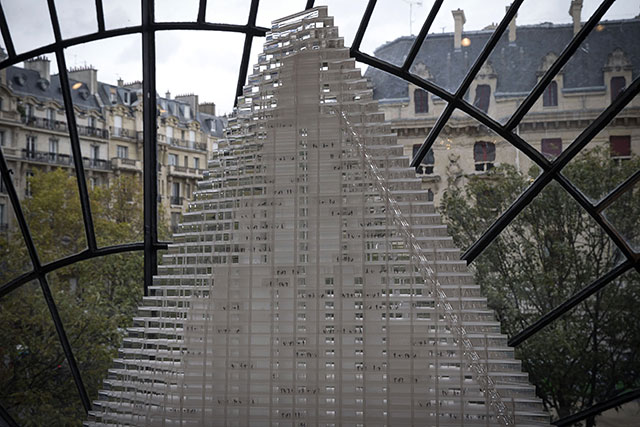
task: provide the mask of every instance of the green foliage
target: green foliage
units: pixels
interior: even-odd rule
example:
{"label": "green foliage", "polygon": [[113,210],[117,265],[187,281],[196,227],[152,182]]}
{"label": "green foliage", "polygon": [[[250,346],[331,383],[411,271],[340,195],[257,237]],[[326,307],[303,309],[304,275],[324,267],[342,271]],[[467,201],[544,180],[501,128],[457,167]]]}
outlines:
{"label": "green foliage", "polygon": [[[85,415],[39,284],[35,282],[23,286],[0,300],[0,391],[0,402],[21,425],[80,425]],[[143,292],[143,257],[141,252],[128,252],[76,263],[52,272],[47,279],[90,398],[95,399],[120,344],[125,330],[130,326]],[[47,173],[38,173],[31,179],[32,197],[24,200],[23,209],[41,259],[47,262],[85,250],[86,243],[76,180],[61,169]],[[103,246],[143,240],[143,228],[141,186],[136,178],[122,177],[112,182],[109,187],[97,187],[89,193],[98,246]],[[7,238],[0,239],[1,272],[0,279],[3,283],[32,268],[20,232],[16,230]]]}
{"label": "green foliage", "polygon": [[[502,324],[504,332],[512,336],[617,265],[623,258],[608,236],[559,184],[554,182],[545,188],[516,218],[473,264],[477,280],[483,289]],[[517,353],[544,403],[556,415],[562,417],[592,405],[627,388],[640,386],[640,311],[636,309],[640,298],[640,275],[632,270],[613,282],[517,348]],[[534,168],[525,176],[508,166],[503,166],[482,177],[472,177],[464,189],[450,189],[444,194],[441,210],[457,245],[464,248],[472,244],[536,177],[540,171]],[[618,164],[611,161],[603,150],[596,149],[582,154],[562,171],[583,193],[597,201],[640,168],[640,159],[636,157]],[[604,211],[607,219],[632,245],[640,236],[640,189],[637,185]],[[595,425],[593,418],[586,425]]]}

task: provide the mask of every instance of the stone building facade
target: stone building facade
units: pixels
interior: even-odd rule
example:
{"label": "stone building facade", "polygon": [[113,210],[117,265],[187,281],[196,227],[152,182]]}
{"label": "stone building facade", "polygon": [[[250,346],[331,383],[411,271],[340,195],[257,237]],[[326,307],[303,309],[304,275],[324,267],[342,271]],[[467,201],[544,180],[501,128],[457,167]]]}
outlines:
{"label": "stone building facade", "polygon": [[[602,21],[588,37],[571,59],[549,85],[515,131],[522,138],[548,158],[555,158],[606,108],[622,89],[640,74],[640,20],[639,16],[628,20]],[[580,16],[582,2],[573,0],[569,11],[573,23],[557,25],[549,23],[530,26],[516,26],[516,17],[472,83],[465,99],[488,114],[493,119],[504,124],[581,27]],[[525,174],[533,164],[529,158],[476,120],[457,110],[416,172],[422,179],[424,188],[431,192],[437,203],[448,184],[464,185],[468,177],[486,173],[491,167],[509,163]],[[406,156],[412,157],[417,147],[422,143],[447,104],[442,99],[398,78],[370,67],[365,74],[373,82],[374,96],[403,146]],[[414,62],[413,73],[454,93],[467,71],[492,34],[496,26],[491,26],[479,31],[464,31],[464,10],[453,10],[455,33],[428,34]],[[635,98],[590,144],[608,147],[611,157],[622,161],[634,154],[640,154],[640,99]],[[374,52],[377,57],[395,64],[401,64],[416,37],[400,37],[380,47]]]}
{"label": "stone building facade", "polygon": [[[28,197],[30,193],[29,178],[37,170],[68,169],[71,174],[74,166],[65,110],[58,75],[51,75],[49,59],[42,57],[26,61],[23,67],[11,66],[0,73],[0,143],[9,166],[13,171],[13,181],[20,197]],[[141,82],[126,84],[120,80],[115,84],[100,82],[94,67],[82,67],[69,70],[71,90],[86,177],[90,186],[107,185],[115,177],[125,174],[142,177],[143,156]],[[161,204],[172,226],[176,227],[181,213],[191,198],[197,181],[202,178],[210,157],[217,148],[217,141],[222,135],[225,119],[215,115],[215,105],[211,103],[199,103],[197,94],[172,97],[168,92],[164,97],[158,97],[158,189]],[[8,229],[12,220],[10,203],[3,185],[0,189],[0,229]]]}

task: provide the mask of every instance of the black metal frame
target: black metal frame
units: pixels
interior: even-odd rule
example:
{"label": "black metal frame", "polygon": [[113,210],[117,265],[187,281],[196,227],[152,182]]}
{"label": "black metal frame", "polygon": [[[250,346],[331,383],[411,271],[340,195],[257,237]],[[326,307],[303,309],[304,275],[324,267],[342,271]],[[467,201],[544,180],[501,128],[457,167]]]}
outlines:
{"label": "black metal frame", "polygon": [[[158,251],[167,248],[167,243],[158,241],[157,224],[156,81],[155,32],[167,30],[197,30],[245,33],[243,52],[235,94],[241,96],[248,70],[253,37],[264,37],[268,29],[255,24],[260,0],[252,0],[246,25],[239,25],[205,22],[207,0],[200,0],[195,22],[179,22],[157,23],[154,19],[154,0],[141,0],[142,23],[136,26],[106,30],[102,0],[95,0],[98,32],[68,39],[62,38],[54,0],[46,0],[56,42],[20,54],[16,53],[3,9],[0,3],[0,32],[3,37],[8,56],[0,65],[1,69],[43,54],[56,54],[83,216],[87,247],[84,251],[43,265],[40,261],[30,230],[23,213],[4,155],[0,149],[0,172],[33,266],[32,270],[0,286],[0,298],[32,280],[38,280],[68,362],[85,411],[90,411],[91,405],[46,277],[48,273],[77,262],[111,254],[133,251],[144,251],[144,284],[145,296],[156,272]],[[66,47],[123,35],[142,34],[143,90],[143,125],[144,241],[105,247],[97,247],[64,53]],[[496,133],[530,158],[543,172],[461,257],[470,264],[532,200],[553,180],[560,184],[605,231],[626,258],[622,263],[590,284],[509,340],[510,346],[517,346],[584,300],[631,269],[640,270],[640,255],[631,248],[601,213],[640,180],[640,170],[628,178],[597,203],[592,203],[560,172],[640,91],[640,78],[636,78],[616,100],[588,127],[574,141],[557,159],[551,162],[513,131],[541,95],[548,84],[560,71],[595,27],[615,0],[605,0],[572,40],[506,123],[502,125],[463,99],[464,95],[517,12],[523,0],[514,1],[455,93],[451,93],[431,82],[413,75],[409,71],[444,1],[436,0],[403,65],[399,67],[361,52],[360,45],[376,5],[376,0],[369,0],[350,50],[351,56],[359,61],[399,77],[442,98],[447,105],[410,165],[417,168],[455,110],[459,109]],[[640,389],[633,389],[556,422],[556,426],[567,426],[640,397]],[[12,427],[18,425],[0,404],[0,418]],[[307,0],[305,9],[313,8],[315,0]]]}

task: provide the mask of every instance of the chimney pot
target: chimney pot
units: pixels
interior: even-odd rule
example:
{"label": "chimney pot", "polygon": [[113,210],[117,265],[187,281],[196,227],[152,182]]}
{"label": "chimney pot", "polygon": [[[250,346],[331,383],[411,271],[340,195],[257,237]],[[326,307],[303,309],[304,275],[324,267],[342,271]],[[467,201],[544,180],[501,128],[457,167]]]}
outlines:
{"label": "chimney pot", "polygon": [[459,51],[461,48],[463,26],[466,21],[464,11],[458,8],[457,10],[453,10],[452,14],[454,18],[454,50]]}
{"label": "chimney pot", "polygon": [[[516,37],[516,28],[517,30],[516,23],[517,13],[516,13],[510,23],[508,29],[508,36],[509,44],[511,45],[515,45]],[[508,11],[510,7],[510,5],[505,7],[506,11]]]}
{"label": "chimney pot", "polygon": [[171,95],[170,91],[166,91],[165,96],[165,98],[170,99],[171,99]]}
{"label": "chimney pot", "polygon": [[572,0],[570,6],[569,13],[572,17],[573,23],[573,35],[577,34],[581,28],[581,12],[583,4],[583,0]]}

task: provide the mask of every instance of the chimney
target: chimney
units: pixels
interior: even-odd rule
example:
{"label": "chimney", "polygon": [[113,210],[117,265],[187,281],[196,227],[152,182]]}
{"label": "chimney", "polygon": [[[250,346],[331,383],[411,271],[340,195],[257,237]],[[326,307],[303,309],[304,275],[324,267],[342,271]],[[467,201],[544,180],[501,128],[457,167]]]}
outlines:
{"label": "chimney", "polygon": [[175,100],[181,101],[189,104],[193,112],[194,116],[198,113],[198,105],[199,107],[198,99],[198,95],[190,94],[186,94],[184,95],[180,95],[175,97]]}
{"label": "chimney", "polygon": [[118,78],[117,82],[117,86],[119,87],[123,87],[124,86],[124,82],[122,78]]}
{"label": "chimney", "polygon": [[95,95],[97,91],[98,84],[97,77],[97,71],[92,65],[74,68],[69,69],[69,78],[79,81],[86,84],[89,89],[90,95]]}
{"label": "chimney", "polygon": [[50,60],[43,56],[41,56],[25,61],[25,69],[34,70],[38,72],[41,78],[45,80],[50,81]]}
{"label": "chimney", "polygon": [[203,103],[199,105],[199,110],[200,112],[215,116],[215,103],[211,102],[206,102],[208,103]]}
{"label": "chimney", "polygon": [[461,47],[461,43],[462,37],[463,26],[466,21],[465,14],[464,16],[464,11],[458,8],[457,10],[453,10],[452,14],[454,18],[454,24],[455,28],[454,33],[454,50],[460,51]]}
{"label": "chimney", "polygon": [[170,91],[167,90],[165,94],[165,98],[170,99],[171,99],[171,95]]}
{"label": "chimney", "polygon": [[[509,44],[511,45],[515,45],[516,37],[516,23],[517,13],[511,21],[508,28],[508,36]],[[508,11],[510,7],[510,5],[505,7],[506,11]]]}
{"label": "chimney", "polygon": [[573,34],[576,35],[580,31],[581,27],[581,13],[583,2],[582,0],[572,0],[571,3],[569,13],[572,17],[573,23]]}

